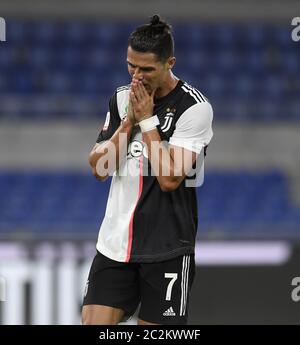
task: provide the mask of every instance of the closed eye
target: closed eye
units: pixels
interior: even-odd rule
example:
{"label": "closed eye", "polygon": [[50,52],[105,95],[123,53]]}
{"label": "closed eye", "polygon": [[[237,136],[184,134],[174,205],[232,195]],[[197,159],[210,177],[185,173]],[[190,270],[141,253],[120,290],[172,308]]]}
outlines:
{"label": "closed eye", "polygon": [[[153,67],[139,67],[140,69],[141,71],[148,72],[154,71],[156,69]],[[135,68],[139,66],[136,66],[131,63],[127,61],[128,65],[133,68]]]}

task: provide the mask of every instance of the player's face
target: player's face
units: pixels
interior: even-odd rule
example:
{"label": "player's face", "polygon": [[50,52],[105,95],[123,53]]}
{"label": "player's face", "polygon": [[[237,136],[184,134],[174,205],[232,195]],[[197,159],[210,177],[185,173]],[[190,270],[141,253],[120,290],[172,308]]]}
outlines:
{"label": "player's face", "polygon": [[143,84],[144,84],[146,89],[150,94],[152,90],[156,89],[162,86],[168,74],[169,70],[169,62],[163,63],[159,61],[154,53],[143,53],[135,51],[129,46],[127,53],[127,62],[129,74],[133,77],[142,80]]}

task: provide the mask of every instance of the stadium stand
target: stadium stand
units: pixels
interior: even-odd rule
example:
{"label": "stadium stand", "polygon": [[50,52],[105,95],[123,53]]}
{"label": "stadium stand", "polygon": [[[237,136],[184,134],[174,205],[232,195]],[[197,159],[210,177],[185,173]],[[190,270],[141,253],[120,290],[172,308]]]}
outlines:
{"label": "stadium stand", "polygon": [[[14,118],[29,118],[45,120],[63,117],[77,119],[101,118],[106,112],[106,101],[118,85],[127,84],[129,80],[126,68],[126,52],[127,38],[136,23],[127,23],[71,21],[34,21],[17,20],[8,22],[9,39],[0,55],[0,118],[11,119],[13,114]],[[176,47],[176,55],[180,63],[174,69],[175,73],[197,87],[211,99],[218,114],[216,121],[260,121],[264,122],[285,120],[300,121],[299,102],[300,80],[299,49],[296,43],[291,40],[289,33],[285,26],[277,24],[258,25],[244,24],[202,24],[193,23],[176,25],[174,32]]]}
{"label": "stadium stand", "polygon": [[[11,238],[23,232],[28,236],[33,235],[37,238],[41,238],[52,235],[57,237],[72,233],[73,238],[79,238],[89,236],[93,237],[105,212],[109,183],[100,183],[89,174],[68,171],[47,173],[43,172],[31,171],[19,173],[6,171],[0,173],[0,233]],[[279,171],[274,170],[263,172],[253,172],[241,171],[224,173],[211,171],[207,172],[205,184],[198,189],[199,227],[198,236],[205,235],[213,237],[222,236],[222,230],[229,237],[239,236],[258,237],[282,235],[282,228],[286,229],[285,237],[297,235],[298,231],[297,225],[300,220],[300,210],[291,200],[287,176]]]}

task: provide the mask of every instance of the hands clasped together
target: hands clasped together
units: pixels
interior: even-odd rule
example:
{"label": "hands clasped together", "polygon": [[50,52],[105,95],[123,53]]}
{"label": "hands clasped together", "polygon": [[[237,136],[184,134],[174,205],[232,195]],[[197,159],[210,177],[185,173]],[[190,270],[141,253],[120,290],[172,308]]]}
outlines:
{"label": "hands clasped together", "polygon": [[149,94],[141,81],[133,77],[130,90],[129,99],[129,103],[127,116],[130,122],[134,124],[150,117],[153,115],[155,89]]}

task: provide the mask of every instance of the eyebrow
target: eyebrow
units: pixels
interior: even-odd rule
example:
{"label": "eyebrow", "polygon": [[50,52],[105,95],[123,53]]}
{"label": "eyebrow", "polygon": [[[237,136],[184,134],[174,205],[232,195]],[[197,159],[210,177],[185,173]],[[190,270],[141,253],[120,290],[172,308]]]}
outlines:
{"label": "eyebrow", "polygon": [[142,70],[149,70],[147,71],[155,70],[155,67],[151,66],[147,66],[141,67],[142,66],[137,66],[133,64],[129,61],[127,59],[127,63],[132,67],[138,67]]}

